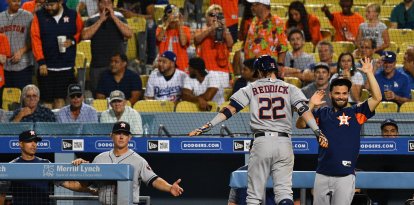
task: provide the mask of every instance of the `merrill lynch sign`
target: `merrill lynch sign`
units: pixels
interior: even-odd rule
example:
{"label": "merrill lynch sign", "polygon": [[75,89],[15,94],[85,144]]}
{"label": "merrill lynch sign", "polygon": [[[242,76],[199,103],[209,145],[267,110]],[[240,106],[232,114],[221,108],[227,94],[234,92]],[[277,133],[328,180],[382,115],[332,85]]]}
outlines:
{"label": "merrill lynch sign", "polygon": [[86,166],[84,165],[74,166],[70,164],[66,165],[57,165],[49,164],[47,165],[43,165],[43,176],[48,177],[96,177],[100,177],[102,176],[101,169],[100,167],[96,165],[92,165]]}

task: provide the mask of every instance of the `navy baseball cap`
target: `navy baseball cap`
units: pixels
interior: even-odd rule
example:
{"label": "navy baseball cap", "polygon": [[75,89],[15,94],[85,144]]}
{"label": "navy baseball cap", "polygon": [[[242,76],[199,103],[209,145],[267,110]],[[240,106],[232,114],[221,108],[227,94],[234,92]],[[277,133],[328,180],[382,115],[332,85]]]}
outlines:
{"label": "navy baseball cap", "polygon": [[384,126],[388,125],[392,125],[396,127],[398,130],[398,126],[396,121],[392,119],[389,118],[389,119],[384,120],[381,124],[381,128],[382,130]]}
{"label": "navy baseball cap", "polygon": [[164,12],[165,15],[171,13],[173,11],[174,5],[168,4],[166,7],[165,5]]}
{"label": "navy baseball cap", "polygon": [[333,79],[330,85],[330,91],[332,91],[333,87],[336,86],[340,85],[344,85],[348,87],[348,90],[350,90],[352,86],[352,82],[350,80],[343,78],[337,78]]}
{"label": "navy baseball cap", "polygon": [[166,51],[159,57],[163,57],[166,58],[175,63],[176,63],[176,60],[177,58],[175,53],[171,51]]}
{"label": "navy baseball cap", "polygon": [[25,131],[19,134],[19,141],[26,142],[36,141],[37,142],[42,141],[42,138],[38,137],[35,131],[33,130],[29,130]]}
{"label": "navy baseball cap", "polygon": [[130,134],[131,134],[130,130],[130,126],[129,123],[123,121],[119,121],[115,123],[112,130],[112,133],[116,133],[123,132]]}
{"label": "navy baseball cap", "polygon": [[396,60],[396,54],[394,52],[390,51],[384,51],[382,57],[383,62],[392,63],[394,63]]}
{"label": "navy baseball cap", "polygon": [[313,67],[313,70],[316,71],[316,69],[320,68],[324,68],[325,69],[329,72],[330,72],[330,68],[328,64],[323,62],[318,62],[320,63],[316,63]]}
{"label": "navy baseball cap", "polygon": [[76,94],[82,94],[82,89],[80,85],[78,84],[70,84],[68,87],[68,96],[70,96]]}

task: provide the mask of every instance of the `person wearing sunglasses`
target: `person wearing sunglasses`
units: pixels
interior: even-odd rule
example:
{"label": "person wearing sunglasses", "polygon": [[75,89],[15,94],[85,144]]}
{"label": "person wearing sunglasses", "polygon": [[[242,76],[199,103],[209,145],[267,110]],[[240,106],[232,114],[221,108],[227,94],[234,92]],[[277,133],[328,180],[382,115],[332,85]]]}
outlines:
{"label": "person wearing sunglasses", "polygon": [[83,103],[84,99],[81,86],[78,84],[72,84],[68,86],[68,91],[67,93],[69,104],[61,109],[57,114],[57,121],[62,123],[83,122],[97,123],[98,121],[97,113],[95,109],[89,105]]}

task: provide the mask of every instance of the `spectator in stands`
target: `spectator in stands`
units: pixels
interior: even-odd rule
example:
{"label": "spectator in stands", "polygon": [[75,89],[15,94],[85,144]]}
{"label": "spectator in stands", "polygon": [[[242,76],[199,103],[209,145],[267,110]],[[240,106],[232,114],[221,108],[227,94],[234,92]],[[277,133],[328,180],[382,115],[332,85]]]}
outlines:
{"label": "spectator in stands", "polygon": [[380,86],[383,97],[383,101],[391,101],[395,102],[400,105],[406,102],[410,101],[410,88],[408,76],[400,72],[396,71],[396,54],[391,51],[384,51],[382,59],[383,63],[383,68],[377,72],[375,76]]}
{"label": "spectator in stands", "polygon": [[[42,92],[42,99],[47,107],[60,108],[65,105],[66,90],[69,84],[75,83],[74,70],[76,51],[76,44],[79,40],[81,31],[83,24],[81,17],[77,12],[66,7],[62,0],[46,0],[45,7],[35,13],[31,26],[31,34],[33,54],[39,66],[39,70],[38,81],[39,87]],[[58,44],[58,37],[67,39]]]}
{"label": "spectator in stands", "polygon": [[322,41],[322,35],[320,31],[321,28],[319,20],[315,15],[309,14],[307,12],[304,5],[301,1],[293,1],[289,6],[288,11],[288,15],[289,17],[285,26],[286,30],[290,29],[294,27],[298,28],[299,29],[304,33],[306,43],[307,42],[312,42],[315,46],[321,39]]}
{"label": "spectator in stands", "polygon": [[86,7],[87,15],[87,16],[91,18],[91,17],[100,12],[99,9],[99,0],[79,0],[79,2],[77,10],[79,12],[85,9]]}
{"label": "spectator in stands", "polygon": [[182,92],[182,100],[197,103],[201,111],[210,111],[212,106],[208,104],[208,101],[213,101],[220,105],[224,102],[224,95],[223,91],[220,92],[218,79],[213,73],[207,72],[203,59],[197,57],[195,58],[191,58],[189,62],[189,77],[185,78],[183,87]]}
{"label": "spectator in stands", "polygon": [[[330,68],[330,74],[332,75],[336,73],[337,73],[337,63],[334,59],[334,51],[333,46],[330,42],[326,41],[321,41],[317,44],[316,48],[319,56],[319,61],[328,64]],[[313,66],[315,65],[311,65],[311,69]]]}
{"label": "spectator in stands", "polygon": [[240,78],[235,82],[232,93],[234,94],[235,93],[240,89],[246,86],[250,83],[254,82],[257,78],[257,74],[253,66],[254,62],[257,59],[248,59],[243,62],[243,66],[241,72],[241,78]]}
{"label": "spectator in stands", "polygon": [[28,1],[22,4],[21,8],[33,14],[35,14],[35,12],[39,10],[44,6],[45,0],[30,0],[32,1]]}
{"label": "spectator in stands", "polygon": [[[42,180],[44,181],[4,181],[0,182],[0,203],[1,205],[5,204],[5,200],[6,192],[10,192],[12,195],[12,204],[19,205],[40,205],[53,204],[53,201],[49,197],[50,194],[53,194],[53,185],[52,181]],[[43,140],[41,137],[37,136],[36,132],[32,130],[28,130],[19,134],[19,146],[21,151],[21,155],[9,163],[52,163],[47,159],[43,159],[36,156],[37,148],[37,143]],[[65,181],[60,183],[55,182],[56,185],[65,187],[73,191],[95,193],[95,190],[91,189],[77,181]],[[30,165],[28,165],[27,169],[30,169]]]}
{"label": "spectator in stands", "polygon": [[394,8],[391,13],[390,21],[391,23],[390,28],[407,29],[414,29],[414,0],[403,0],[403,2],[402,2],[396,6]]}
{"label": "spectator in stands", "polygon": [[39,88],[32,84],[29,84],[24,87],[22,91],[21,102],[22,100],[22,107],[14,111],[10,121],[15,122],[55,122],[56,120],[54,113],[48,108],[44,107],[39,104],[40,94]]}
{"label": "spectator in stands", "polygon": [[251,9],[254,16],[253,20],[248,31],[244,49],[245,57],[244,59],[256,58],[260,56],[265,54],[270,55],[276,59],[277,59],[278,66],[284,66],[285,64],[284,60],[285,60],[286,51],[288,50],[287,40],[284,29],[284,24],[283,20],[279,17],[271,14],[270,9],[270,0],[246,0],[252,4]]}
{"label": "spectator in stands", "polygon": [[170,4],[165,7],[161,25],[159,25],[156,31],[156,37],[158,50],[160,55],[166,51],[170,51],[174,52],[177,56],[177,68],[183,71],[188,72],[188,58],[187,49],[189,46],[191,37],[190,28],[184,25],[183,17],[180,12],[178,7]]}
{"label": "spectator in stands", "polygon": [[362,89],[365,83],[363,75],[359,70],[357,70],[354,58],[352,54],[350,53],[343,53],[339,56],[338,61],[338,73],[333,74],[330,80],[331,82],[335,79],[339,77],[341,77],[350,80],[352,83],[348,100],[348,102],[352,104],[361,102],[360,101],[360,100]]}
{"label": "spectator in stands", "polygon": [[6,79],[5,87],[16,87],[20,89],[27,85],[32,83],[32,78],[34,69],[33,64],[33,60],[31,56],[30,35],[29,36],[30,26],[33,16],[30,12],[20,9],[20,0],[7,0],[9,6],[8,9],[0,14],[0,32],[4,32],[7,37],[11,47],[11,58],[8,59],[4,67],[4,76]]}
{"label": "spectator in stands", "polygon": [[[225,25],[230,33],[233,41],[237,41],[238,37],[238,0],[210,0],[210,8],[214,5],[218,5],[222,8],[226,8],[221,12],[223,12],[225,21]],[[206,10],[208,11],[209,9]]]}
{"label": "spectator in stands", "polygon": [[392,119],[385,119],[381,124],[381,133],[384,138],[397,138],[399,134],[398,130],[398,126],[396,121]]}
{"label": "spectator in stands", "polygon": [[[0,71],[0,92],[2,95],[2,89],[5,83],[4,76],[4,65],[6,64],[7,60],[11,55],[11,50],[8,38],[7,37],[7,36],[0,31]],[[0,102],[2,102],[2,99],[0,99]]]}
{"label": "spectator in stands", "polygon": [[96,92],[96,99],[105,99],[109,96],[112,91],[116,90],[120,90],[126,94],[126,98],[130,101],[131,105],[134,105],[142,96],[142,84],[140,76],[127,68],[128,63],[127,60],[127,56],[124,54],[116,53],[111,57],[110,68],[102,73],[100,78]]}
{"label": "spectator in stands", "polygon": [[[240,28],[239,35],[238,37],[239,41],[243,41],[243,43],[246,39],[249,28],[252,22],[254,15],[253,17],[252,8],[251,10],[252,3],[248,2],[244,0],[244,10],[242,16]],[[244,60],[240,61],[243,62]],[[234,42],[236,42],[235,40]],[[244,55],[243,56],[244,58]]]}
{"label": "spectator in stands", "polygon": [[322,8],[322,10],[330,21],[331,25],[335,28],[335,34],[334,41],[348,41],[355,42],[358,32],[358,28],[360,24],[364,22],[364,18],[360,14],[352,12],[353,0],[339,0],[339,4],[342,10],[341,12],[336,12],[330,13],[328,6],[324,5]]}
{"label": "spectator in stands", "polygon": [[366,38],[373,39],[376,43],[376,47],[374,50],[375,53],[381,53],[382,51],[390,46],[390,38],[388,32],[387,26],[379,20],[379,17],[381,9],[380,5],[375,3],[371,3],[366,6],[366,18],[368,22],[360,23],[357,38],[355,42],[357,46],[361,45],[362,39]]}
{"label": "spectator in stands", "polygon": [[[134,0],[127,2],[128,1],[118,0],[118,7],[121,13],[127,18],[138,17],[142,17],[146,19],[146,29],[147,37],[146,35],[147,47],[147,55],[146,64],[152,64],[155,59],[156,55],[156,47],[153,45],[156,45],[156,27],[157,29],[156,19],[154,19],[155,10],[154,6],[157,1],[155,0],[140,0],[139,3]],[[139,8],[133,8],[134,6]]]}
{"label": "spectator in stands", "polygon": [[304,52],[303,48],[305,43],[305,39],[304,35],[302,31],[296,28],[291,28],[289,31],[288,38],[293,50],[286,53],[285,59],[284,76],[287,77],[298,77],[302,81],[307,83],[313,80],[313,75],[309,68],[310,68],[310,65],[315,63],[314,56],[305,52]]}
{"label": "spectator in stands", "polygon": [[[121,121],[114,124],[111,135],[110,135],[113,142],[113,149],[102,153],[95,157],[92,163],[128,164],[132,165],[133,171],[133,189],[129,190],[133,200],[133,204],[140,204],[139,202],[140,190],[143,183],[156,189],[170,194],[176,197],[181,195],[184,190],[179,185],[182,179],[179,179],[171,185],[163,179],[155,174],[146,160],[128,146],[131,140],[131,133],[130,124],[126,122]],[[97,183],[98,186],[99,200],[103,205],[109,205],[116,204],[116,196],[117,188],[116,181],[104,183]],[[71,163],[76,166],[85,163],[89,163],[88,161],[78,158]]]}
{"label": "spectator in stands", "polygon": [[[330,82],[329,84],[330,72],[330,68],[328,64],[326,63],[321,62],[316,64],[313,68],[314,78],[314,82],[311,83],[301,89],[305,96],[309,99],[310,99],[317,90],[324,90],[326,94],[327,93],[330,93],[329,88]],[[326,102],[323,106],[327,106],[328,107],[332,106],[331,98],[327,95],[325,95],[322,100]]]}
{"label": "spectator in stands", "polygon": [[223,92],[223,88],[230,87],[229,83],[229,79],[230,65],[228,60],[229,58],[229,49],[231,49],[233,44],[233,40],[229,31],[225,26],[225,19],[220,19],[223,14],[223,10],[219,5],[213,4],[206,10],[207,27],[202,30],[195,35],[194,40],[195,44],[197,47],[198,55],[203,59],[206,64],[206,67],[209,73],[215,76],[216,84],[220,85],[219,86],[219,92]]}
{"label": "spectator in stands", "polygon": [[184,84],[184,81],[187,76],[183,71],[176,69],[176,63],[177,57],[173,52],[169,51],[165,51],[158,59],[158,69],[152,71],[149,77],[146,88],[145,95],[145,100],[167,100],[171,101],[176,102],[180,99],[181,95],[181,91]]}
{"label": "spectator in stands", "polygon": [[115,53],[125,53],[126,49],[125,39],[131,38],[133,34],[132,30],[129,27],[125,18],[123,18],[122,14],[113,10],[114,6],[112,0],[98,0],[99,13],[92,16],[85,22],[85,27],[82,31],[82,39],[85,40],[91,39],[91,50],[92,58],[90,68],[91,71],[90,86],[91,91],[95,93],[98,85],[98,81],[100,78],[102,73],[108,69],[111,59]]}
{"label": "spectator in stands", "polygon": [[[414,90],[414,45],[408,47],[404,55],[403,67],[398,69],[397,70],[404,74],[406,74],[409,80],[409,86],[411,90]],[[412,95],[411,97],[413,97]]]}
{"label": "spectator in stands", "polygon": [[98,122],[98,118],[96,110],[92,107],[84,103],[83,104],[84,97],[82,91],[81,85],[77,84],[71,84],[68,88],[68,93],[69,104],[61,109],[57,114],[57,121],[65,123],[80,122],[87,122],[94,123]]}
{"label": "spectator in stands", "polygon": [[116,90],[111,92],[110,97],[110,106],[111,108],[103,112],[102,112],[100,120],[101,123],[112,123],[120,121],[124,121],[129,123],[134,126],[131,128],[133,136],[134,135],[142,135],[143,131],[142,126],[142,122],[140,114],[135,110],[129,106],[126,105],[126,103],[125,96],[123,92],[119,90]]}

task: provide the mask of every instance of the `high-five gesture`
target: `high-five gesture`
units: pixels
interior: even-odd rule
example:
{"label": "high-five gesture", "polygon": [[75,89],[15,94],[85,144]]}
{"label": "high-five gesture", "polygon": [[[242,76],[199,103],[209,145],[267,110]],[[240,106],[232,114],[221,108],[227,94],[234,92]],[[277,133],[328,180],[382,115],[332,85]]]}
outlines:
{"label": "high-five gesture", "polygon": [[180,196],[183,192],[184,191],[183,188],[180,187],[179,184],[181,181],[181,179],[177,179],[179,180],[175,181],[171,187],[170,191],[171,195],[176,196],[174,197]]}
{"label": "high-five gesture", "polygon": [[323,90],[319,90],[314,93],[314,94],[310,99],[310,103],[311,103],[316,107],[318,107],[326,103],[326,101],[321,100],[323,99],[325,95],[325,91]]}
{"label": "high-five gesture", "polygon": [[374,71],[372,63],[372,60],[370,58],[364,57],[361,61],[362,67],[358,69],[364,73],[373,73]]}

